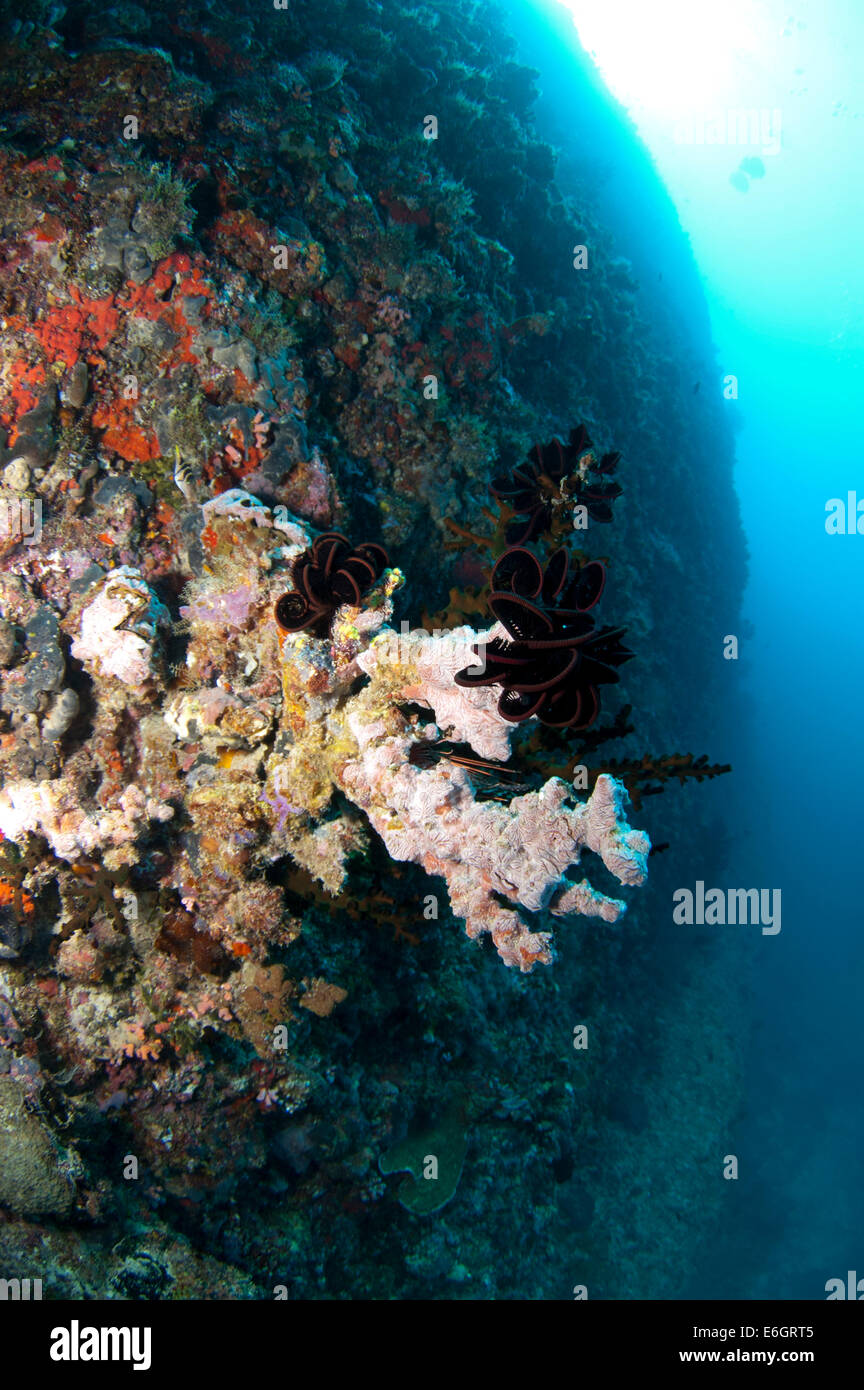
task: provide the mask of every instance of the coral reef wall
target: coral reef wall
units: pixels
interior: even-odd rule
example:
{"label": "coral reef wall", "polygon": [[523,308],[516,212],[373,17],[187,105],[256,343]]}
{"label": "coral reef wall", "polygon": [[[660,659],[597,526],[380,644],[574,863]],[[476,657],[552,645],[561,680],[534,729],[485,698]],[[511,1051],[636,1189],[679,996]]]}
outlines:
{"label": "coral reef wall", "polygon": [[[503,16],[486,0],[296,0],[277,6],[32,4],[25,19],[0,0],[0,437],[4,530],[0,536],[0,1160],[0,1266],[45,1279],[50,1297],[269,1297],[277,1284],[299,1297],[562,1297],[581,1278],[606,1297],[669,1296],[684,1284],[689,1254],[666,1217],[707,1203],[697,1152],[734,1108],[734,1028],[715,1030],[713,1098],[694,1141],[685,1116],[709,1063],[708,1028],[679,1035],[708,979],[716,1002],[733,988],[714,962],[673,966],[648,1007],[644,985],[663,948],[650,924],[665,878],[615,926],[582,918],[556,930],[560,959],[526,978],[465,937],[453,908],[521,965],[546,934],[503,926],[498,883],[478,895],[454,849],[406,844],[400,816],[425,787],[465,806],[463,827],[510,823],[504,807],[474,804],[466,773],[425,772],[384,796],[388,767],[420,734],[408,700],[435,707],[410,656],[374,705],[374,638],[384,622],[416,624],[477,585],[476,554],[454,554],[448,520],[482,532],[492,474],[581,419],[601,448],[623,451],[614,526],[591,538],[597,556],[615,552],[609,620],[626,622],[637,657],[621,686],[639,721],[625,754],[718,738],[729,715],[720,642],[736,620],[745,567],[722,402],[694,387],[672,319],[654,324],[638,305],[633,271],[592,210],[590,172],[576,201],[556,185],[556,156],[531,123],[537,76],[516,61]],[[313,533],[334,530],[387,547],[387,574],[362,602],[338,608],[331,640],[277,633],[272,607]],[[648,840],[631,830],[607,778],[593,794],[607,817],[593,847],[628,844],[627,884],[642,881]],[[685,846],[699,844],[707,825],[689,789],[636,823]],[[517,899],[546,928],[550,889],[577,852]],[[574,1066],[573,1027],[587,1019],[604,1042],[603,1061]],[[649,1215],[637,1173],[676,1152],[676,1180],[656,1178]],[[658,1065],[645,1076],[633,1040],[650,1016]],[[442,1169],[433,1204],[418,1174],[431,1151]],[[597,887],[570,893],[583,904],[616,881],[601,868]],[[34,1267],[34,1231],[52,1267]],[[635,1211],[636,1248],[621,1225]]]}

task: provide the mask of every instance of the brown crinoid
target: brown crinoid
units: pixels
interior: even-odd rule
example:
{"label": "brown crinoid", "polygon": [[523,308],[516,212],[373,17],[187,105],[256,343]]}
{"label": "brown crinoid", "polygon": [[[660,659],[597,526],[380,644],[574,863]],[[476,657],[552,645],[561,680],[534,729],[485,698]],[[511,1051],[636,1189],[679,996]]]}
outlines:
{"label": "brown crinoid", "polygon": [[343,604],[359,604],[363,595],[382,574],[388,563],[386,551],[380,545],[369,542],[353,547],[350,541],[340,533],[327,533],[320,536],[294,562],[292,573],[294,591],[283,594],[275,604],[275,618],[280,629],[288,635],[309,628],[322,630],[328,625],[336,608]]}
{"label": "brown crinoid", "polygon": [[535,445],[524,462],[515,467],[509,476],[493,478],[491,490],[497,500],[511,508],[516,515],[506,528],[507,544],[521,545],[536,539],[551,526],[555,510],[565,499],[572,505],[583,505],[591,521],[605,522],[612,521],[612,503],[623,491],[618,483],[606,480],[616,469],[621,454],[609,452],[595,461],[591,440],[583,424],[573,429],[566,445],[556,438],[546,445]]}
{"label": "brown crinoid", "polygon": [[572,562],[565,549],[556,550],[544,568],[529,550],[514,546],[501,557],[493,570],[490,608],[509,636],[492,639],[478,655],[478,666],[461,669],[454,678],[459,686],[470,687],[498,684],[503,688],[498,707],[500,715],[517,724],[533,716],[550,727],[584,729],[594,722],[600,710],[599,684],[619,681],[617,667],[633,655],[621,643],[623,628],[596,628],[589,611],[599,601],[605,582],[605,567],[595,560],[583,566]]}

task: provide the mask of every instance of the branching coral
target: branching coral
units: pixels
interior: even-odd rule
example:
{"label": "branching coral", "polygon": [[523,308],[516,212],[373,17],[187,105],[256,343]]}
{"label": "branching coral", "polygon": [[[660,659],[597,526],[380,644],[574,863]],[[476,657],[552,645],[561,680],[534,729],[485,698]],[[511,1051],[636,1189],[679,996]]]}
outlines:
{"label": "branching coral", "polygon": [[551,960],[550,934],[531,931],[518,912],[519,905],[535,913],[547,908],[556,915],[579,913],[616,921],[626,905],[593,889],[585,879],[574,885],[564,877],[568,868],[578,865],[584,848],[592,849],[621,882],[636,885],[645,881],[648,838],[629,827],[623,811],[623,790],[610,778],[601,779],[588,803],[577,802],[571,786],[559,779],[550,779],[541,790],[513,799],[509,805],[476,801],[467,771],[451,764],[420,770],[407,762],[411,739],[388,738],[377,723],[363,723],[358,715],[351,721],[361,743],[361,758],[345,767],[343,788],[362,805],[393,858],[420,863],[429,873],[444,877],[454,912],[465,919],[466,931],[473,938],[489,932],[504,963],[524,971]]}
{"label": "branching coral", "polygon": [[[358,661],[372,677],[371,684],[348,701],[342,716],[356,739],[358,754],[340,768],[339,786],[365,811],[394,859],[414,862],[445,878],[454,912],[465,919],[469,937],[490,933],[504,962],[526,971],[551,959],[549,933],[531,933],[517,907],[563,915],[574,912],[616,920],[625,904],[596,892],[586,881],[573,885],[564,874],[579,863],[583,849],[593,849],[622,883],[638,884],[644,881],[649,843],[646,836],[630,828],[624,814],[624,790],[610,778],[601,779],[588,803],[578,802],[571,786],[557,778],[505,805],[477,800],[466,768],[449,762],[423,768],[410,760],[417,734],[394,703],[407,696],[434,709],[441,687],[418,680],[418,654],[426,669],[440,673],[447,662],[459,661],[459,647],[471,634],[447,634],[436,638],[418,632],[401,639],[401,660],[393,661],[393,644],[384,633]],[[482,753],[477,730],[477,711],[464,692],[461,710],[456,698],[446,706],[446,727],[453,736],[471,743]],[[498,745],[488,735],[497,719],[502,739],[507,739],[507,723],[495,710],[483,710],[486,747]]]}
{"label": "branching coral", "polygon": [[606,765],[606,770],[621,781],[627,789],[634,805],[638,810],[644,797],[660,793],[668,781],[676,780],[683,786],[689,779],[700,783],[732,771],[731,764],[709,764],[707,755],[696,756],[690,753],[659,756],[644,755],[641,759],[623,760],[610,760]]}

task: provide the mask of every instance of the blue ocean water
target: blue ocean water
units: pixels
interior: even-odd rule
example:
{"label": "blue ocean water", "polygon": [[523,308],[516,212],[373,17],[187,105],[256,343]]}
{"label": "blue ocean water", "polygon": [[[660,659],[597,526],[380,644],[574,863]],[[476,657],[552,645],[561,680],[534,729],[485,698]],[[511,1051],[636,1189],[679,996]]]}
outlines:
{"label": "blue ocean water", "polygon": [[[782,931],[752,942],[751,1034],[746,1041],[746,1087],[730,1147],[740,1164],[722,1241],[706,1247],[691,1297],[822,1298],[825,1281],[864,1264],[863,1120],[860,1091],[860,1020],[864,972],[860,793],[864,764],[861,729],[863,536],[847,513],[844,534],[829,533],[833,518],[863,502],[861,391],[864,374],[864,269],[860,253],[864,111],[860,98],[864,10],[843,0],[790,6],[763,0],[729,8],[696,1],[689,9],[716,38],[718,80],[700,101],[683,79],[675,124],[675,80],[687,70],[689,36],[676,29],[675,6],[651,6],[657,42],[674,51],[671,88],[655,107],[604,85],[632,72],[638,38],[622,4],[591,61],[577,44],[573,17],[587,43],[597,30],[591,4],[520,3],[510,7],[525,58],[541,72],[543,122],[551,137],[603,170],[607,220],[647,293],[653,288],[697,333],[706,314],[721,366],[699,389],[722,394],[737,432],[736,484],[750,555],[744,626],[729,681],[748,702],[731,749],[735,775],[710,791],[719,816],[734,838],[729,884],[782,889]],[[692,272],[668,266],[677,223],[691,243]],[[727,517],[704,515],[706,533],[722,537]]]}

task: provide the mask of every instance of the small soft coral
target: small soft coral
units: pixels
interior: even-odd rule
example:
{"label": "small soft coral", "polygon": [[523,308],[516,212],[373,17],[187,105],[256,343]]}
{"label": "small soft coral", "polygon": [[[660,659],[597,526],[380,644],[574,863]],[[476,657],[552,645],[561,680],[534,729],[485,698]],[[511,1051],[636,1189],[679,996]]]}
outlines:
{"label": "small soft coral", "polygon": [[319,537],[295,560],[292,572],[295,591],[284,594],[275,604],[275,615],[278,626],[284,633],[295,633],[307,628],[319,629],[330,620],[336,608],[343,604],[359,605],[362,596],[376,581],[387,567],[388,559],[386,552],[380,545],[368,542],[354,548],[346,537],[338,533],[327,533]]}
{"label": "small soft coral", "polygon": [[494,568],[489,606],[507,634],[493,637],[477,655],[479,665],[461,669],[455,676],[457,685],[468,688],[498,684],[503,687],[497,710],[505,720],[516,724],[535,716],[544,724],[557,728],[587,728],[595,721],[601,707],[597,685],[618,681],[617,667],[633,655],[620,642],[624,629],[607,627],[596,630],[589,612],[598,602],[605,584],[605,567],[596,560],[584,565],[571,561],[565,549],[555,551],[544,568],[530,551],[517,546],[504,553]]}

